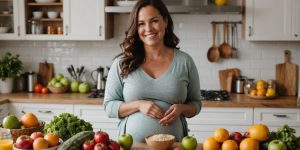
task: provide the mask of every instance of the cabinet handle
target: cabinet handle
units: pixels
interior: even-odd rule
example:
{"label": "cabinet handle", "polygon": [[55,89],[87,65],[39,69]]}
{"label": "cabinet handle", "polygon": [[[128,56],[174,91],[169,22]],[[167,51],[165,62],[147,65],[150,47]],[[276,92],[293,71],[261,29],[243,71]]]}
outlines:
{"label": "cabinet handle", "polygon": [[4,109],[0,109],[0,114],[3,110]]}
{"label": "cabinet handle", "polygon": [[247,27],[249,28],[249,38],[251,35],[251,26]]}
{"label": "cabinet handle", "polygon": [[296,37],[298,37],[298,34],[293,35]]}
{"label": "cabinet handle", "polygon": [[52,111],[50,110],[38,110],[38,112],[43,113],[52,113]]}
{"label": "cabinet handle", "polygon": [[101,38],[102,34],[102,27],[103,26],[99,25],[99,35]]}
{"label": "cabinet handle", "polygon": [[65,35],[68,35],[68,25],[66,25],[65,28]]}
{"label": "cabinet handle", "polygon": [[18,26],[17,28],[18,32],[17,30],[18,33],[18,36],[20,36],[20,26]]}
{"label": "cabinet handle", "polygon": [[286,118],[287,116],[288,115],[280,114],[273,114],[273,116],[280,118]]}
{"label": "cabinet handle", "polygon": [[24,110],[20,111],[24,114],[26,114],[26,112]]}

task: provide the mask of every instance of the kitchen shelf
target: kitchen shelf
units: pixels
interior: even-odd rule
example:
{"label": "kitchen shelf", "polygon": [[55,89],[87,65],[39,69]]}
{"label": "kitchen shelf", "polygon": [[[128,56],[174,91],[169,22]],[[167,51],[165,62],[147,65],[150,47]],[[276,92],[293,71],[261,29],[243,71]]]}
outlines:
{"label": "kitchen shelf", "polygon": [[61,18],[51,19],[47,18],[37,19],[32,18],[32,20],[40,21],[45,22],[51,22],[51,21],[55,22],[59,21],[63,21],[63,19]]}
{"label": "kitchen shelf", "polygon": [[[168,5],[167,7],[170,13],[187,14],[218,14],[222,13],[222,14],[226,13],[233,14],[241,14],[242,12],[242,6],[226,6],[218,7],[214,5],[193,6],[191,6],[173,5]],[[106,6],[105,8],[105,12],[108,13],[129,13],[132,11],[133,7],[134,6]]]}
{"label": "kitchen shelf", "polygon": [[55,2],[43,3],[39,3],[34,2],[26,4],[29,6],[61,6],[64,4],[60,2]]}
{"label": "kitchen shelf", "polygon": [[13,16],[13,14],[0,14],[0,17],[9,17]]}

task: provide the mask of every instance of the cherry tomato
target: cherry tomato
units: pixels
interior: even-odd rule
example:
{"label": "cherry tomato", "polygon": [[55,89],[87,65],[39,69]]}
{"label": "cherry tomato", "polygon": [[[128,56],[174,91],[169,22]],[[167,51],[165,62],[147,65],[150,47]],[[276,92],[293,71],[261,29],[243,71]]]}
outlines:
{"label": "cherry tomato", "polygon": [[34,87],[35,94],[36,93],[41,93],[42,88],[43,88],[41,84],[37,83]]}
{"label": "cherry tomato", "polygon": [[49,91],[47,87],[43,87],[41,90],[42,95],[43,94],[47,94]]}

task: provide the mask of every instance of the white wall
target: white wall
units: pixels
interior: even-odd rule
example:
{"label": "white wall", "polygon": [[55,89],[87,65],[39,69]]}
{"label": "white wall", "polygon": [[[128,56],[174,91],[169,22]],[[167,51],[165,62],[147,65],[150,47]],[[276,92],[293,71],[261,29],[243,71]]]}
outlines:
{"label": "white wall", "polygon": [[[219,83],[218,70],[222,69],[235,67],[240,68],[242,74],[257,79],[268,79],[275,78],[275,64],[284,62],[283,51],[286,49],[290,49],[292,53],[292,62],[300,65],[300,42],[250,42],[239,39],[237,48],[239,53],[239,59],[224,59],[216,63],[210,63],[206,57],[208,48],[212,46],[211,26],[210,21],[222,21],[226,20],[233,21],[240,21],[240,15],[192,15],[172,14],[175,25],[175,32],[181,40],[179,46],[193,57],[197,66],[200,77],[201,88],[206,89],[219,89]],[[127,14],[115,14],[115,34],[113,39],[102,41],[0,41],[0,54],[10,51],[15,54],[17,53],[21,55],[21,59],[24,64],[24,71],[28,71],[32,70],[38,72],[38,63],[46,60],[55,64],[55,72],[61,72],[67,75],[66,67],[72,63],[76,68],[83,64],[87,69],[86,79],[90,81],[89,74],[90,71],[97,68],[99,65],[106,66],[110,65],[114,56],[121,52],[119,45],[120,41],[124,38],[124,31],[128,16]],[[221,44],[223,40],[220,26],[218,33],[217,43]],[[239,34],[241,29],[239,24]]]}

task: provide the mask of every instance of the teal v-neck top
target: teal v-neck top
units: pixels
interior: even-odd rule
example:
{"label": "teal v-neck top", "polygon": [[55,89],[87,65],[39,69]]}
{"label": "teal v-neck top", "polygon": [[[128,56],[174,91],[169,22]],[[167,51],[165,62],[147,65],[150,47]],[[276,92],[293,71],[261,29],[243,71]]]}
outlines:
{"label": "teal v-neck top", "polygon": [[197,109],[196,114],[200,112],[201,107],[199,78],[197,69],[191,57],[186,53],[175,48],[173,61],[166,72],[158,78],[153,78],[149,75],[140,67],[129,74],[126,78],[122,78],[120,75],[121,70],[119,64],[121,59],[115,59],[108,74],[106,85],[104,100],[104,108],[108,116],[114,118],[119,118],[120,122],[118,125],[119,131],[119,135],[126,133],[128,133],[132,135],[135,141],[144,141],[145,138],[154,134],[159,134],[163,133],[167,134],[171,134],[175,136],[177,141],[179,141],[188,134],[188,127],[184,116],[182,116],[167,126],[163,126],[159,124],[159,120],[150,117],[140,112],[137,112],[124,118],[120,118],[118,112],[121,103],[138,100],[147,100],[152,101],[162,108],[165,112],[172,104],[180,103],[185,104],[191,102],[195,104]]}

